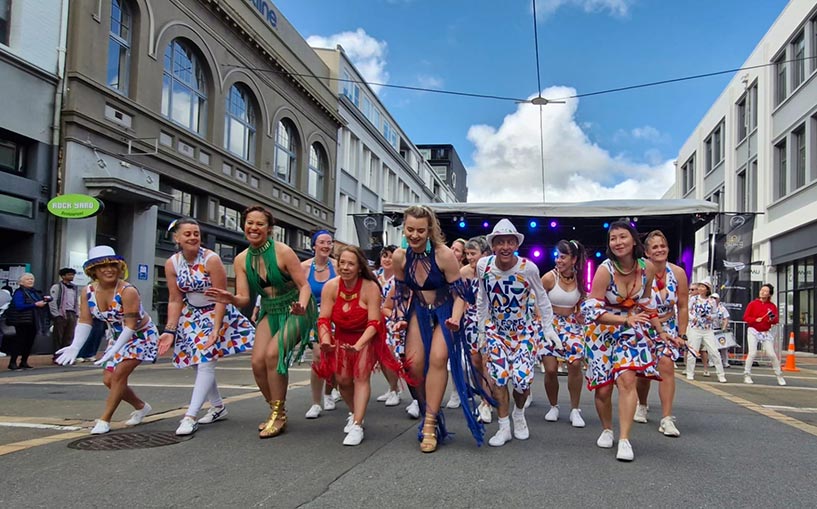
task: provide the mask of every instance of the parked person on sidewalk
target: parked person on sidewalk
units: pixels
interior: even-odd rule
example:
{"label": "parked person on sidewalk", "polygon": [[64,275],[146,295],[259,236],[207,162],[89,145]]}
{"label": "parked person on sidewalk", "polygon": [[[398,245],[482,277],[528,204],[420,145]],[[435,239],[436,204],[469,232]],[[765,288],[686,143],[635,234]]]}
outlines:
{"label": "parked person on sidewalk", "polygon": [[770,300],[774,293],[774,288],[771,284],[767,283],[760,288],[759,296],[747,305],[743,319],[747,324],[747,339],[748,353],[745,360],[744,373],[744,384],[752,384],[751,371],[752,365],[757,354],[757,346],[759,342],[763,350],[770,359],[779,385],[785,386],[786,382],[782,375],[780,363],[774,349],[775,336],[771,329],[779,323],[779,315],[777,306]]}
{"label": "parked person on sidewalk", "polygon": [[[313,257],[303,261],[301,264],[317,306],[320,308],[322,290],[326,283],[337,275],[335,260],[331,259],[334,243],[333,235],[325,230],[319,230],[311,236],[311,246],[314,253]],[[331,378],[325,382],[312,369],[310,377],[310,385],[312,397],[312,404],[305,414],[306,419],[314,419],[319,417],[322,410],[330,411],[335,409],[335,400],[332,394],[333,386]],[[312,367],[320,364],[321,351],[317,331],[317,323],[310,333],[310,346],[312,350]]]}
{"label": "parked person on sidewalk", "polygon": [[[16,332],[14,336],[5,339],[9,358],[8,370],[24,369],[33,369],[28,361],[39,327],[42,311],[51,299],[51,296],[45,296],[38,290],[34,288],[35,278],[32,273],[23,273],[18,280],[18,288],[13,292],[11,304],[4,315],[8,325],[14,326]],[[18,356],[20,360],[19,366],[17,362]]]}
{"label": "parked person on sidewalk", "polygon": [[[392,256],[397,247],[394,245],[384,246],[379,255],[378,269],[374,272],[382,291],[383,303],[383,307],[394,285],[393,268]],[[399,405],[401,401],[401,397],[398,374],[386,367],[381,366],[381,370],[385,378],[389,385],[389,389],[383,394],[377,397],[376,401],[385,403],[385,406],[390,407]],[[386,326],[387,343],[398,360],[403,353],[396,350],[400,344],[400,334],[395,332],[392,327],[388,318],[386,318],[387,328]]]}
{"label": "parked person on sidewalk", "polygon": [[343,445],[358,446],[364,438],[363,424],[367,405],[371,394],[370,378],[376,363],[397,373],[402,368],[387,346],[385,326],[381,313],[381,289],[362,251],[357,246],[347,246],[340,251],[338,265],[339,276],[332,279],[323,287],[318,330],[322,352],[320,364],[312,366],[315,373],[325,380],[335,379],[341,394],[350,411],[344,431],[346,435]]}
{"label": "parked person on sidewalk", "polygon": [[128,379],[133,370],[144,361],[153,362],[157,354],[158,332],[149,315],[144,311],[138,290],[127,282],[128,270],[124,259],[108,246],[95,246],[88,252],[88,259],[83,265],[83,270],[92,281],[81,295],[79,320],[75,330],[73,344],[58,351],[57,362],[62,365],[73,364],[92,331],[92,317],[104,320],[113,329],[116,339],[111,337],[105,353],[95,364],[104,368],[103,381],[109,390],[104,412],[91,431],[92,435],[110,432],[110,420],[122,400],[133,406],[135,410],[125,424],[131,426],[139,424],[152,409],[150,405],[139,398],[128,385]]}
{"label": "parked person on sidewalk", "polygon": [[[729,324],[729,312],[721,300],[718,293],[713,293],[712,297],[718,304],[718,317],[720,321],[718,323],[718,331],[725,333],[729,332],[728,328]],[[729,349],[728,345],[718,349],[721,356],[723,367],[726,369],[730,367],[728,361]]]}
{"label": "parked person on sidewalk", "polygon": [[589,389],[594,392],[596,409],[604,429],[597,440],[597,447],[612,448],[614,444],[612,409],[612,394],[614,384],[618,389],[618,408],[620,436],[616,458],[622,461],[633,461],[634,453],[629,439],[637,403],[636,376],[660,379],[651,350],[648,324],[653,326],[662,340],[670,341],[669,334],[663,330],[651,294],[655,271],[653,264],[644,258],[645,249],[635,228],[628,220],[619,220],[609,224],[607,258],[597,269],[593,279],[590,296],[582,303],[582,312],[586,323],[585,354],[588,366],[586,373]]}
{"label": "parked person on sidewalk", "polygon": [[[647,257],[653,263],[656,273],[652,287],[653,302],[664,332],[668,335],[668,340],[654,336],[652,343],[652,352],[657,364],[659,373],[662,379],[659,383],[659,394],[662,410],[662,416],[658,430],[666,436],[673,437],[680,436],[673,413],[673,404],[676,386],[674,363],[682,357],[681,349],[688,328],[688,298],[687,277],[685,271],[677,265],[668,262],[669,244],[663,233],[657,229],[648,234],[645,243]],[[651,381],[640,377],[637,381],[638,402],[634,418],[634,422],[647,423],[647,404]]]}
{"label": "parked person on sidewalk", "polygon": [[76,272],[73,268],[67,267],[59,269],[60,281],[52,286],[49,293],[52,298],[48,305],[53,325],[52,338],[55,352],[60,349],[71,344],[79,310],[79,291],[73,282]]}
{"label": "parked person on sidewalk", "polygon": [[470,431],[478,444],[482,443],[484,429],[474,416],[475,406],[473,396],[481,392],[479,377],[468,358],[462,363],[465,341],[458,324],[451,321],[455,306],[464,306],[463,298],[473,301],[473,296],[460,275],[461,264],[445,244],[439,223],[433,211],[425,206],[411,206],[405,210],[403,219],[404,247],[395,251],[393,258],[395,277],[395,305],[398,330],[406,327],[406,353],[410,382],[415,385],[424,419],[420,426],[421,451],[428,453],[435,451],[439,443],[449,436],[440,407],[448,378],[446,363],[450,363],[451,377],[460,396],[464,415]]}
{"label": "parked person on sidewalk", "polygon": [[564,349],[556,350],[545,344],[539,354],[545,367],[544,385],[550,407],[544,418],[549,422],[556,422],[559,417],[558,395],[559,391],[558,366],[560,359],[567,364],[570,405],[569,421],[573,427],[584,428],[585,424],[579,406],[582,389],[582,373],[584,354],[584,325],[579,311],[581,303],[586,296],[586,283],[584,278],[585,254],[584,246],[576,240],[562,240],[557,243],[555,268],[545,274],[541,280],[553,309],[553,327],[561,340]]}
{"label": "parked person on sidewalk", "polygon": [[[714,332],[715,328],[720,324],[719,312],[717,302],[712,297],[712,285],[707,281],[698,284],[697,295],[691,298],[688,305],[689,315],[688,341],[690,348],[687,353],[685,370],[687,380],[694,380],[694,373],[696,358],[693,352],[698,351],[703,343],[714,361],[719,383],[727,383],[722,362]],[[705,371],[707,368],[707,361],[703,360]]]}
{"label": "parked person on sidewalk", "polygon": [[235,294],[221,288],[211,287],[205,291],[206,296],[216,301],[242,308],[247,306],[261,296],[261,306],[258,318],[251,364],[254,378],[270,408],[269,418],[258,426],[259,438],[263,439],[277,436],[284,432],[287,422],[285,403],[287,394],[289,366],[298,349],[303,350],[308,345],[309,335],[317,316],[317,311],[311,290],[297,256],[290,246],[272,239],[274,220],[272,213],[260,206],[250,206],[242,214],[245,235],[250,247],[237,255],[234,262],[236,289]]}
{"label": "parked person on sidewalk", "polygon": [[[525,404],[529,395],[535,372],[537,343],[536,331],[532,325],[534,318],[534,308],[538,309],[545,341],[553,350],[560,350],[563,346],[553,327],[553,314],[551,304],[541,281],[538,267],[532,262],[515,254],[525,238],[508,219],[501,219],[486,238],[494,254],[477,262],[476,277],[479,281],[477,303],[479,333],[485,340],[488,357],[488,371],[492,381],[493,396],[497,403],[498,431],[489,441],[489,446],[500,447],[514,438],[526,441],[529,437],[529,430],[525,416]],[[513,411],[509,390],[513,384]],[[513,423],[513,434],[511,428],[511,419]]]}
{"label": "parked person on sidewalk", "polygon": [[[159,355],[164,355],[173,345],[174,351],[173,363],[177,368],[196,367],[196,376],[189,406],[175,433],[180,436],[193,434],[198,428],[198,424],[209,424],[225,417],[227,412],[217,386],[215,369],[218,359],[252,349],[255,330],[251,323],[235,306],[211,301],[203,293],[211,287],[226,289],[227,279],[225,267],[217,254],[201,246],[201,234],[198,222],[188,217],[172,222],[169,229],[177,246],[180,250],[165,262],[165,271],[169,295],[167,322],[159,340]],[[210,408],[202,418],[198,420],[198,414],[205,400],[209,400]]]}

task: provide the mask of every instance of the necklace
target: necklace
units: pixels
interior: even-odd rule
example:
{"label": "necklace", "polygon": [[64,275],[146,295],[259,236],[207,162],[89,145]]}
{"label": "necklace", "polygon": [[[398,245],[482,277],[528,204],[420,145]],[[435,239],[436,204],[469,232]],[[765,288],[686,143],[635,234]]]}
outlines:
{"label": "necklace", "polygon": [[630,269],[625,271],[625,270],[621,268],[620,264],[616,261],[613,261],[613,264],[617,272],[619,272],[621,275],[626,276],[631,274],[635,271],[638,266],[638,262],[636,261],[635,261]]}
{"label": "necklace", "polygon": [[557,268],[556,272],[559,278],[567,282],[572,282],[575,278],[575,271],[569,275],[562,274]]}
{"label": "necklace", "polygon": [[326,264],[321,268],[319,268],[313,257],[312,265],[315,273],[319,273],[323,272],[327,270],[330,262],[327,260]]}
{"label": "necklace", "polygon": [[666,274],[666,268],[663,268],[665,269],[660,271],[659,270],[660,274],[657,272],[655,276],[655,280],[656,286],[657,287],[659,291],[664,289],[665,287],[666,289],[666,280],[665,282]]}
{"label": "necklace", "polygon": [[357,281],[351,290],[348,290],[344,281],[341,279],[339,287],[339,296],[343,299],[348,302],[358,299],[358,288]]}
{"label": "necklace", "polygon": [[256,256],[260,255],[267,251],[272,245],[272,241],[268,239],[264,244],[257,248],[250,245],[248,249],[251,255]]}

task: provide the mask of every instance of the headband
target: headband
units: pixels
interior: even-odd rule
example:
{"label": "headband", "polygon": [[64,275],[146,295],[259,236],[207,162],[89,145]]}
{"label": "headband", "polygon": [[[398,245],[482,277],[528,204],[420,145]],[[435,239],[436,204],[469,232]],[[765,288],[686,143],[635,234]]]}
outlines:
{"label": "headband", "polygon": [[329,237],[333,237],[331,233],[331,232],[325,230],[318,230],[312,235],[311,240],[311,245],[314,249],[318,237],[325,234],[331,236]]}

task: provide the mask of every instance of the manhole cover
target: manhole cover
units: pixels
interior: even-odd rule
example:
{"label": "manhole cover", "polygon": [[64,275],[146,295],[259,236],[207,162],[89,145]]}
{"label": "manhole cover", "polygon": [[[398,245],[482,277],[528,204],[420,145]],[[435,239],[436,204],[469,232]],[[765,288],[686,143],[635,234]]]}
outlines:
{"label": "manhole cover", "polygon": [[183,436],[178,436],[173,432],[168,431],[166,432],[137,432],[113,433],[97,436],[93,436],[77,440],[68,444],[68,447],[73,449],[91,451],[105,451],[138,449],[158,447],[176,444],[191,439],[193,435]]}

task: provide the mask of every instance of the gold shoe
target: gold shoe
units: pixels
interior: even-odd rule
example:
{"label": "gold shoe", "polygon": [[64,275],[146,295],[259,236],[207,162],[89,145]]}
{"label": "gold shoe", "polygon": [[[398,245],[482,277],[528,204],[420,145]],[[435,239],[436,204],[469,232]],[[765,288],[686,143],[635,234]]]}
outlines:
{"label": "gold shoe", "polygon": [[[272,414],[272,410],[271,410],[270,416],[269,416],[267,420],[263,421],[259,424],[257,428],[259,432],[263,430],[266,426],[269,419],[271,418]],[[267,401],[267,402],[271,409],[272,409],[272,404],[272,402],[271,401]]]}
{"label": "gold shoe", "polygon": [[423,438],[420,444],[420,450],[424,453],[431,453],[436,451],[438,444],[436,434],[436,426],[437,422],[436,415],[427,413],[425,417],[422,434]]}
{"label": "gold shoe", "polygon": [[[259,434],[259,438],[263,439],[277,436],[284,432],[287,421],[286,411],[284,407],[285,400],[277,400],[270,403],[272,412],[264,427]],[[276,421],[281,421],[281,425],[276,425]]]}

